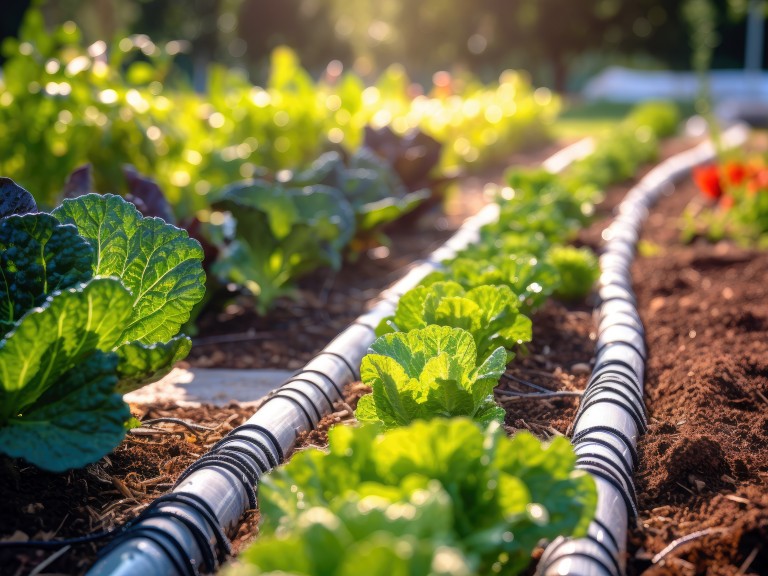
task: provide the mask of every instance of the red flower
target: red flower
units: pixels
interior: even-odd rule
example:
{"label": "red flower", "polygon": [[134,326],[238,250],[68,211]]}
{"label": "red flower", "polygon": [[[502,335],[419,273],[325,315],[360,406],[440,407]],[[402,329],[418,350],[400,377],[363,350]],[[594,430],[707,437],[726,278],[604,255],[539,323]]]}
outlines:
{"label": "red flower", "polygon": [[760,191],[768,191],[768,167],[763,167],[755,172],[750,181],[749,186],[750,190],[755,192]]}
{"label": "red flower", "polygon": [[737,162],[727,162],[722,168],[722,173],[726,182],[731,185],[737,186],[742,184],[749,175],[748,165]]}
{"label": "red flower", "polygon": [[735,201],[733,196],[724,195],[720,199],[718,205],[719,209],[724,212],[729,211],[733,206]]}
{"label": "red flower", "polygon": [[693,179],[703,195],[711,199],[716,200],[722,196],[723,191],[718,174],[718,168],[714,165],[693,168]]}

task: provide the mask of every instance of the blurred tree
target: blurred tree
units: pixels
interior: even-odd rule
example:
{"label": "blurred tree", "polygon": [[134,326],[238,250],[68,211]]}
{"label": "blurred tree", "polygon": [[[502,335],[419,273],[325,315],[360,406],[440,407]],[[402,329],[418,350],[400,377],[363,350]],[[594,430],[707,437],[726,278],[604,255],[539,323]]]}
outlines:
{"label": "blurred tree", "polygon": [[[17,33],[23,16],[30,4],[32,0],[19,0],[17,1],[8,3],[3,9],[3,16],[0,20],[0,46],[5,38],[10,37],[15,37]],[[1,51],[0,53],[0,65],[4,60]]]}
{"label": "blurred tree", "polygon": [[[691,60],[688,31],[682,19],[682,0],[418,0],[209,0],[52,0],[44,5],[49,22],[76,19],[88,40],[108,37],[118,31],[147,34],[157,41],[177,39],[189,41],[191,59],[199,71],[212,61],[246,66],[256,81],[264,80],[262,72],[272,49],[281,43],[295,47],[304,65],[318,75],[330,60],[339,60],[366,75],[377,73],[393,62],[402,63],[411,77],[426,82],[437,69],[468,69],[489,80],[507,67],[524,68],[532,72],[535,81],[564,89],[569,78],[588,61],[595,72],[598,65],[642,59],[675,68],[689,68]],[[745,27],[743,15],[750,0],[712,0],[717,14],[717,31],[722,41],[713,54],[713,67],[740,67],[743,61]],[[11,2],[11,16],[2,18],[0,31],[13,27],[13,12],[26,2]]]}
{"label": "blurred tree", "polygon": [[245,0],[240,8],[238,24],[238,33],[247,46],[247,59],[251,67],[257,70],[263,69],[272,50],[279,45],[288,45],[300,51],[303,65],[314,71],[323,70],[330,60],[350,61],[352,53],[348,43],[334,32],[330,3],[326,0]]}

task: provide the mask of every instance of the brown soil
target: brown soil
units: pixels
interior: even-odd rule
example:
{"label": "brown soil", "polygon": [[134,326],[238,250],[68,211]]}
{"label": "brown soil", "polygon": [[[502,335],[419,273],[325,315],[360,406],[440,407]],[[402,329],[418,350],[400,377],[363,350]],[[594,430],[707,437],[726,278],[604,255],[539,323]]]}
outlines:
{"label": "brown soil", "polygon": [[[768,574],[768,344],[765,339],[768,322],[768,253],[740,249],[729,243],[679,245],[676,217],[696,194],[693,184],[685,183],[670,197],[662,200],[648,221],[643,238],[656,246],[659,254],[636,261],[633,273],[640,310],[645,324],[649,354],[645,387],[651,422],[649,431],[639,444],[641,464],[636,476],[640,513],[638,525],[631,531],[629,574],[709,574]],[[671,550],[652,564],[651,560],[675,540],[691,534],[695,538]]]}
{"label": "brown soil", "polygon": [[[165,418],[178,419],[208,428],[192,430],[174,422],[158,422],[133,431],[113,453],[85,469],[61,474],[48,473],[31,466],[16,466],[7,459],[0,459],[0,540],[47,540],[77,537],[113,528],[134,517],[156,497],[167,492],[181,472],[204,453],[219,439],[250,416],[250,410],[233,405],[222,408],[211,407],[183,408],[171,403],[148,407],[132,406],[132,413],[143,421]],[[51,551],[23,550],[0,550],[0,575],[27,575],[33,568],[52,555]],[[102,543],[77,546],[74,552],[65,554],[44,570],[44,574],[81,574],[94,562],[96,550]],[[240,534],[235,539],[236,546],[244,537]]]}

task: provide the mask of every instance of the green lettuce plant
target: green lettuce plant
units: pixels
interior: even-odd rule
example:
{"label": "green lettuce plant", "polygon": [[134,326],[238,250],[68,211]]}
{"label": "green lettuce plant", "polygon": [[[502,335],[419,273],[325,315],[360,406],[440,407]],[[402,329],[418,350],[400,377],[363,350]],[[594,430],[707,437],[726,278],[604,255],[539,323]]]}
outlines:
{"label": "green lettuce plant", "polygon": [[585,247],[579,248],[571,246],[554,246],[547,252],[546,259],[557,271],[560,281],[555,292],[556,297],[566,300],[577,300],[585,297],[591,290],[600,273],[598,259],[590,249]]}
{"label": "green lettuce plant", "polygon": [[[82,466],[103,456],[121,440],[129,413],[120,395],[160,377],[189,352],[191,341],[177,332],[204,291],[204,274],[201,267],[202,249],[183,232],[157,218],[143,218],[133,206],[117,196],[89,194],[65,202],[52,213],[0,214],[0,255],[0,451],[52,471]],[[12,191],[22,198],[28,193],[14,184]]]}
{"label": "green lettuce plant", "polygon": [[[498,425],[484,429],[465,418],[432,420],[386,431],[372,424],[359,427],[336,426],[329,433],[329,451],[309,450],[296,454],[288,464],[271,472],[262,482],[260,500],[266,547],[275,546],[271,533],[297,545],[304,533],[305,512],[321,506],[327,510],[323,515],[342,517],[352,509],[355,520],[325,524],[343,542],[348,534],[371,534],[377,530],[396,537],[415,534],[460,550],[473,573],[510,575],[520,573],[529,563],[531,552],[541,539],[550,540],[560,535],[578,537],[585,534],[596,507],[596,491],[592,477],[575,469],[575,454],[566,438],[557,438],[547,445],[525,432],[510,439]],[[279,567],[266,559],[269,551],[258,551],[262,543],[258,541],[244,557],[247,568],[252,557],[265,573]],[[324,562],[331,564],[341,561],[332,557],[339,546],[317,547],[314,556],[329,556]],[[297,574],[347,574],[339,570],[323,572],[311,566],[298,570]],[[434,517],[420,511],[427,506],[435,507]],[[289,566],[301,561],[284,558]],[[440,503],[447,499],[450,514]],[[416,502],[422,503],[414,509],[409,507]],[[412,516],[415,525],[405,521]]]}
{"label": "green lettuce plant", "polygon": [[456,282],[468,290],[486,285],[506,285],[518,296],[520,311],[527,313],[541,306],[557,287],[559,280],[556,269],[544,260],[523,252],[507,254],[499,252],[486,259],[477,259],[463,255],[447,263],[444,270],[430,274],[422,283],[428,285],[435,282],[450,281]]}
{"label": "green lettuce plant", "polygon": [[377,335],[398,331],[406,332],[434,325],[462,328],[471,334],[475,342],[478,358],[485,361],[500,345],[507,350],[507,364],[514,358],[514,349],[531,339],[531,320],[518,311],[519,300],[507,285],[486,285],[466,290],[459,283],[448,281],[419,286],[405,293],[400,299],[394,316],[384,319],[377,329]]}
{"label": "green lettuce plant", "polygon": [[504,410],[495,403],[492,393],[506,367],[506,351],[500,345],[478,364],[477,348],[471,334],[463,329],[432,325],[421,329],[387,334],[377,339],[370,347],[370,353],[363,358],[361,369],[361,380],[372,387],[372,393],[361,398],[355,412],[357,420],[381,422],[387,427],[404,426],[418,419],[429,419],[439,417],[467,416],[481,422],[503,421]]}
{"label": "green lettuce plant", "polygon": [[343,250],[355,233],[355,217],[352,208],[339,191],[323,184],[301,187],[294,187],[259,179],[234,184],[225,190],[214,205],[215,209],[234,214],[234,231],[225,232],[229,239],[220,252],[212,271],[222,280],[243,286],[256,296],[257,308],[262,314],[270,307],[275,298],[292,292],[294,280],[324,265],[337,269],[341,266]]}
{"label": "green lettuce plant", "polygon": [[327,576],[360,574],[360,566],[365,566],[366,574],[381,576],[399,575],[408,576],[468,576],[472,573],[467,559],[458,548],[448,545],[451,541],[450,527],[453,523],[451,498],[438,482],[431,482],[426,486],[401,495],[393,489],[394,494],[348,494],[332,509],[322,506],[315,506],[299,512],[293,525],[275,534],[265,535],[239,557],[237,565],[226,573],[230,576],[253,574],[290,574],[306,576],[322,575]]}

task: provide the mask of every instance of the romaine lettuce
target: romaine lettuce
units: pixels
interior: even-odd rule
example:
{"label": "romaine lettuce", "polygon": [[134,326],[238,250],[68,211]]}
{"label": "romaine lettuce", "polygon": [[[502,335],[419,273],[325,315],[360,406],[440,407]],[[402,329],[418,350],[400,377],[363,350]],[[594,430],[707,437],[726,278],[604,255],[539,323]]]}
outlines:
{"label": "romaine lettuce", "polygon": [[387,427],[407,425],[417,419],[429,419],[438,417],[467,416],[481,422],[503,421],[504,410],[495,403],[492,393],[506,367],[506,353],[503,347],[497,347],[478,366],[477,349],[471,333],[461,329],[431,325],[422,329],[386,334],[373,343],[361,366],[361,380],[373,388],[372,394],[361,397],[355,413],[358,420],[366,422],[381,422]]}
{"label": "romaine lettuce", "polygon": [[408,331],[432,325],[462,328],[473,336],[480,361],[486,360],[500,345],[507,350],[507,364],[514,358],[514,350],[518,345],[531,341],[531,320],[518,312],[518,298],[507,285],[482,285],[467,291],[459,283],[448,281],[419,286],[407,292],[400,299],[394,316],[384,319],[377,329],[377,336],[394,331]]}
{"label": "romaine lettuce", "polygon": [[[329,451],[309,450],[296,454],[288,464],[271,472],[262,482],[260,506],[264,521],[262,533],[296,534],[305,511],[320,506],[327,508],[326,514],[341,515],[352,503],[362,510],[367,498],[374,497],[385,502],[411,502],[415,494],[432,489],[436,481],[450,500],[451,514],[434,514],[432,531],[447,531],[445,543],[460,549],[475,573],[517,574],[529,563],[531,552],[541,539],[551,540],[560,535],[581,536],[585,534],[596,505],[596,489],[591,475],[575,469],[575,456],[569,442],[562,437],[544,445],[529,433],[520,433],[510,440],[498,425],[485,429],[464,418],[431,420],[383,432],[381,426],[367,425],[357,428],[338,425],[329,432]],[[397,535],[429,530],[429,525],[418,529],[393,519],[393,526],[381,529]],[[414,513],[416,525],[421,525],[418,514]]]}

